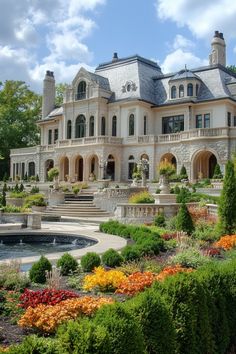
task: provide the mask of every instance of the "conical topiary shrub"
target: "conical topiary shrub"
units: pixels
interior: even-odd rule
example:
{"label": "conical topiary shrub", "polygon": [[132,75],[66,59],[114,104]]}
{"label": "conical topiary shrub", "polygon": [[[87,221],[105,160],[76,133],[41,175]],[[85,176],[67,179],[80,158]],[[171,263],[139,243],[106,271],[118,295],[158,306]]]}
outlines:
{"label": "conical topiary shrub", "polygon": [[189,235],[191,235],[194,230],[194,225],[190,214],[185,203],[182,203],[178,212],[176,219],[176,226],[178,231],[183,231],[187,233]]}

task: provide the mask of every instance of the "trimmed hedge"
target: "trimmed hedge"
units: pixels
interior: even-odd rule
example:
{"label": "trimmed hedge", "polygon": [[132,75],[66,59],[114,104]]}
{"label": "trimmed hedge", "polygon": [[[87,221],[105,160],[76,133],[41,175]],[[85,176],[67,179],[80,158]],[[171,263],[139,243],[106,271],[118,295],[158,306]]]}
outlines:
{"label": "trimmed hedge", "polygon": [[113,267],[120,266],[123,261],[123,257],[115,250],[111,248],[110,247],[102,256],[102,263],[107,266],[109,267]]}
{"label": "trimmed hedge", "polygon": [[100,256],[97,253],[93,252],[88,252],[83,256],[81,258],[81,266],[84,272],[89,272],[93,271],[94,268],[100,266],[101,262]]}
{"label": "trimmed hedge", "polygon": [[64,253],[58,260],[57,263],[57,267],[59,267],[62,275],[68,275],[76,270],[78,266],[78,262],[73,256],[68,253]]}

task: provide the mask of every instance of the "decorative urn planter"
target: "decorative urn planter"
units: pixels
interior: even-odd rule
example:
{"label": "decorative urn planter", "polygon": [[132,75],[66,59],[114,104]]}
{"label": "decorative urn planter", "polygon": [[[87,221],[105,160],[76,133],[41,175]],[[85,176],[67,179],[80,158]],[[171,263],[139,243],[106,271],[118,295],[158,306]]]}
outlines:
{"label": "decorative urn planter", "polygon": [[160,178],[160,184],[159,189],[161,190],[160,194],[169,194],[170,192],[170,190],[169,179],[167,175],[161,175]]}

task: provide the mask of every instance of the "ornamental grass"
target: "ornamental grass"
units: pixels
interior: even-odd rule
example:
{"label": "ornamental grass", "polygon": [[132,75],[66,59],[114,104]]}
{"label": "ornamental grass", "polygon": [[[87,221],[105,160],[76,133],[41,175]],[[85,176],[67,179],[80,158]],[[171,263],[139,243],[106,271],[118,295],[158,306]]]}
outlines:
{"label": "ornamental grass", "polygon": [[93,274],[85,276],[84,280],[83,289],[87,291],[96,290],[103,292],[112,291],[113,291],[119,287],[122,282],[126,279],[126,275],[122,272],[117,270],[110,270],[106,271],[103,267],[99,266],[94,269]]}
{"label": "ornamental grass", "polygon": [[130,275],[122,282],[116,291],[116,294],[123,294],[127,295],[132,296],[142,291],[146,288],[151,286],[155,279],[155,274],[147,271],[148,272],[137,272]]}
{"label": "ornamental grass", "polygon": [[70,299],[63,301],[53,306],[49,305],[40,304],[34,308],[30,307],[26,310],[25,314],[21,317],[18,323],[21,327],[34,328],[39,330],[43,332],[50,333],[54,332],[60,324],[66,321],[75,319],[83,315],[91,316],[98,308],[105,304],[111,304],[115,302],[112,298],[104,297],[95,298],[93,297],[85,296],[80,298]]}
{"label": "ornamental grass", "polygon": [[214,247],[224,248],[222,249],[226,250],[229,250],[235,247],[236,247],[236,235],[225,235],[227,236],[222,236],[219,241],[218,241],[214,243]]}
{"label": "ornamental grass", "polygon": [[193,269],[191,268],[181,267],[183,266],[176,264],[178,265],[169,266],[165,267],[156,277],[157,280],[161,281],[165,279],[166,277],[177,274],[178,273],[188,273],[193,271]]}

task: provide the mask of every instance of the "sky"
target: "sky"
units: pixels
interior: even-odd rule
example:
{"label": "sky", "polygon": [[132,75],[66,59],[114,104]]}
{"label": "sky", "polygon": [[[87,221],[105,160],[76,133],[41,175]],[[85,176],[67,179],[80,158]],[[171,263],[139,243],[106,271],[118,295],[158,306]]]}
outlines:
{"label": "sky", "polygon": [[186,63],[188,69],[196,67],[207,65],[210,51],[210,43],[215,30],[223,31],[227,46],[227,65],[236,65],[236,1],[230,0],[65,0],[0,0],[0,81],[11,80],[21,80],[26,82],[32,90],[42,93],[42,82],[46,70],[53,71],[58,83],[71,82],[81,66],[93,71],[98,64],[112,60],[113,52],[117,52],[120,58],[138,54],[144,57],[158,62],[162,69],[163,73],[173,72],[183,69]]}

